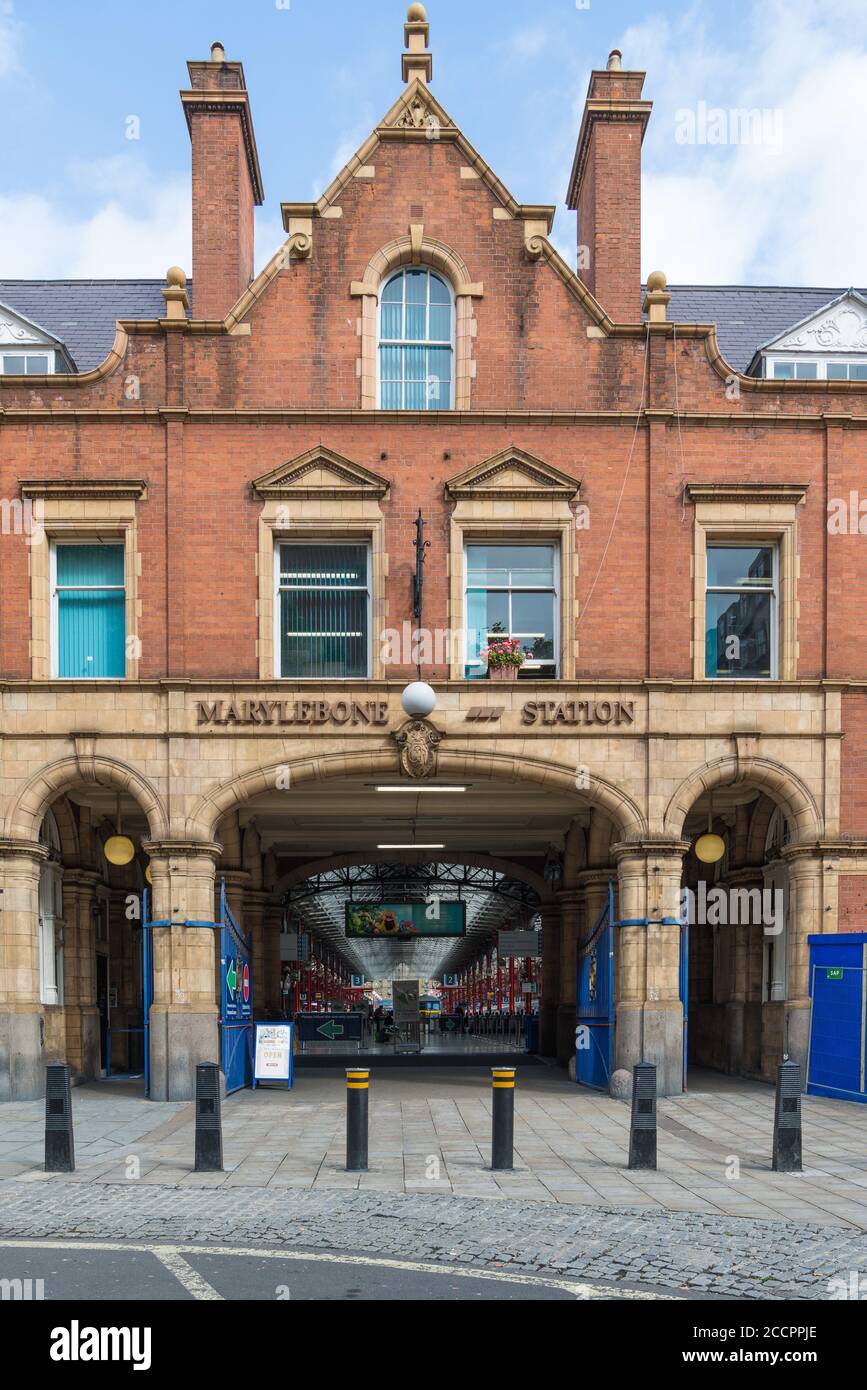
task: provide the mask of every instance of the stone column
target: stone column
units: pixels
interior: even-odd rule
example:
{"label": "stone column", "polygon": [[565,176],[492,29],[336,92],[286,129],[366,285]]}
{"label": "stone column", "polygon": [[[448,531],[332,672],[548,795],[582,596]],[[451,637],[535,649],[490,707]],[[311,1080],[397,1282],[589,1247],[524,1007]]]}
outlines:
{"label": "stone column", "polygon": [[195,1091],[195,1067],[200,1062],[219,1062],[217,984],[218,943],[214,926],[189,926],[191,922],[215,923],[215,867],[221,851],[218,843],[168,842],[143,844],[143,849],[150,856],[154,903],[153,920],[170,920],[171,927],[152,929],[154,961],[154,997],[150,1012],[151,1098],[157,1100],[191,1100]]}
{"label": "stone column", "polygon": [[833,914],[824,912],[823,887],[823,863],[820,855],[809,848],[796,846],[782,851],[781,856],[788,865],[789,900],[787,956],[788,964],[788,996],[785,1007],[786,1017],[784,1048],[792,1060],[798,1062],[805,1070],[809,1041],[810,1002],[809,991],[809,934],[822,934],[827,920],[829,928]]}
{"label": "stone column", "polygon": [[0,1101],[33,1099],[44,1095],[44,1012],[40,994],[39,944],[38,939],[40,871],[50,852],[38,842],[2,840],[0,844],[0,968]]}
{"label": "stone column", "polygon": [[542,925],[542,991],[540,1003],[539,1032],[540,1055],[548,1057],[557,1056],[557,1044],[558,1012],[560,1000],[560,911],[557,903],[545,903],[540,910]]}
{"label": "stone column", "polygon": [[67,1060],[80,1077],[93,1078],[100,1075],[100,1046],[99,1017],[96,998],[95,932],[92,908],[96,888],[101,881],[96,872],[77,868],[64,870],[63,883],[64,935],[64,996],[66,1020]]}
{"label": "stone column", "polygon": [[560,983],[556,1041],[556,1055],[559,1065],[567,1066],[575,1051],[577,943],[584,930],[584,896],[578,887],[567,887],[556,893],[560,917]]}
{"label": "stone column", "polygon": [[751,972],[753,954],[758,954],[758,988],[756,999],[760,1006],[763,939],[761,911],[756,912],[756,903],[762,903],[763,880],[761,866],[746,866],[729,874],[724,885],[731,906],[736,900],[739,904],[737,924],[732,918],[724,929],[727,933],[730,971],[728,997],[725,1004],[725,1036],[724,1041],[725,1069],[731,1075],[745,1075],[751,1068],[751,1053],[755,1051],[755,1071],[759,1071],[761,1038],[760,1007],[758,1025],[751,1015],[752,990],[754,977]]}
{"label": "stone column", "polygon": [[247,889],[244,894],[244,912],[245,932],[250,939],[252,951],[252,998],[253,1018],[258,1021],[267,1017],[265,1002],[266,995],[265,928],[265,914],[270,895],[261,890]]}
{"label": "stone column", "polygon": [[679,995],[680,935],[680,899],[683,857],[688,847],[684,842],[665,842],[658,845],[650,843],[640,845],[622,844],[612,847],[618,871],[618,921],[633,924],[616,927],[615,958],[619,957],[619,998],[616,1003],[615,1059],[617,1067],[630,1070],[639,1060],[656,1064],[659,1095],[681,1094],[683,1081],[683,1008]]}
{"label": "stone column", "polygon": [[[283,909],[282,904],[266,897],[263,919],[262,988],[261,1000],[266,1017],[273,1019],[280,1018],[282,1005],[281,988],[282,965],[280,959],[280,935],[283,919]],[[304,927],[299,924],[298,931],[304,931]]]}

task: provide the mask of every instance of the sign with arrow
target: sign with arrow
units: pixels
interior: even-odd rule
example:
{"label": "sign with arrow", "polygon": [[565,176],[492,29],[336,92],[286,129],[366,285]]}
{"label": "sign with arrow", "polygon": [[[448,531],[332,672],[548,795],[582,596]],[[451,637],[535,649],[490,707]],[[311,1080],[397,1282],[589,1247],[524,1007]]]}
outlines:
{"label": "sign with arrow", "polygon": [[323,1036],[329,1041],[333,1041],[339,1037],[343,1037],[344,1033],[344,1026],[331,1019],[317,1028],[317,1034]]}
{"label": "sign with arrow", "polygon": [[298,1041],[306,1043],[314,1042],[340,1045],[361,1043],[363,1039],[363,1031],[364,1016],[359,1013],[325,1014],[300,1014],[297,1019]]}

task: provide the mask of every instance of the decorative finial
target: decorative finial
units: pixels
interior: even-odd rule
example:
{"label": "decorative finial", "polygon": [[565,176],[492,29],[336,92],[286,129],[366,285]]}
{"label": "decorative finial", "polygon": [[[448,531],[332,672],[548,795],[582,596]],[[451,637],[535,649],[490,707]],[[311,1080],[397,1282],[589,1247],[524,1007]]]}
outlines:
{"label": "decorative finial", "polygon": [[179,267],[175,266],[169,268],[166,274],[167,288],[163,288],[161,292],[164,299],[166,310],[166,318],[173,320],[185,320],[186,312],[190,307],[189,295],[186,288],[187,282],[186,273]]}
{"label": "decorative finial", "polygon": [[607,70],[612,71],[622,71],[622,53],[618,48],[611,51],[608,59]]}
{"label": "decorative finial", "polygon": [[429,27],[425,5],[418,3],[409,4],[407,12],[407,19],[404,27],[406,51],[402,57],[402,69],[404,81],[409,84],[417,80],[426,85],[432,78],[432,56],[427,52],[429,40]]}
{"label": "decorative finial", "polygon": [[663,323],[667,321],[667,307],[671,300],[671,295],[667,290],[667,276],[661,271],[652,271],[647,278],[647,291],[642,308],[650,323]]}
{"label": "decorative finial", "polygon": [[223,44],[216,40],[211,46],[211,61],[215,63],[221,63],[225,62],[225,50]]}

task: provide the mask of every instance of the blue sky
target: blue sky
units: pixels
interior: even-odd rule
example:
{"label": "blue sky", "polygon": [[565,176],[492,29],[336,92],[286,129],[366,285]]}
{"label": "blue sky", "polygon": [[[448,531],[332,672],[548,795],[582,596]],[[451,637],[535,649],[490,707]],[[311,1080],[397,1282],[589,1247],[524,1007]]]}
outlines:
{"label": "blue sky", "polygon": [[[662,268],[672,282],[867,285],[867,187],[862,145],[867,124],[867,0],[699,0],[691,5],[663,0],[432,0],[428,6],[436,95],[518,199],[560,204],[552,239],[575,262],[575,217],[562,206],[590,71],[620,46],[626,66],[647,69],[645,94],[656,103],[645,147],[643,270]],[[396,0],[155,0],[137,4],[108,0],[0,0],[0,90],[7,115],[0,159],[0,277],[161,275],[170,262],[189,266],[189,141],[177,94],[186,83],[186,58],[205,58],[215,38],[245,65],[266,191],[257,231],[257,259],[261,265],[280,245],[279,202],[315,198],[399,94],[405,6]],[[126,139],[131,115],[140,122],[140,140]],[[730,112],[757,113],[748,127]]]}

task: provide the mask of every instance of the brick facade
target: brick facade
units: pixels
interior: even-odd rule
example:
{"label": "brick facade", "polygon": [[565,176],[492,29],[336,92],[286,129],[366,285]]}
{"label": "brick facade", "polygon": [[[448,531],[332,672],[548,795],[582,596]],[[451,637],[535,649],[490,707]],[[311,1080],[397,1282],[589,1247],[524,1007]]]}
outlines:
{"label": "brick facade", "polygon": [[[20,1015],[41,1013],[34,989],[27,850],[47,805],[82,779],[125,788],[148,812],[156,897],[170,908],[171,854],[190,867],[189,898],[204,912],[220,823],[257,784],[260,771],[288,758],[320,780],[351,768],[391,766],[401,687],[415,669],[399,662],[358,694],[389,701],[389,726],[320,745],[302,730],[196,730],[196,700],[294,698],[300,693],[262,675],[259,556],[263,501],[253,482],[321,446],[388,484],[372,506],[383,521],[385,627],[411,618],[414,520],[421,508],[431,546],[426,568],[425,625],[435,630],[461,627],[448,570],[454,511],[447,484],[486,460],[515,449],[575,481],[570,509],[589,508],[589,526],[575,529],[575,563],[565,577],[575,681],[521,684],[521,699],[631,698],[638,712],[634,729],[578,734],[522,727],[517,710],[485,735],[466,726],[464,710],[488,697],[488,688],[456,680],[443,660],[424,671],[440,692],[441,765],[454,771],[488,758],[494,775],[573,785],[576,765],[591,767],[589,801],[611,820],[601,864],[616,865],[622,895],[646,911],[655,869],[675,890],[680,883],[685,815],[707,788],[747,782],[786,812],[800,879],[793,911],[801,944],[808,931],[861,927],[867,882],[866,653],[857,616],[867,580],[863,537],[828,535],[827,503],[860,488],[867,432],[867,384],[758,381],[735,373],[720,356],[713,326],[640,321],[640,148],[648,113],[640,75],[613,68],[594,74],[572,187],[580,243],[590,248],[590,266],[574,276],[541,232],[550,210],[517,204],[430,96],[420,68],[377,132],[316,205],[286,205],[288,244],[251,285],[253,205],[262,196],[242,67],[215,54],[210,63],[190,64],[191,90],[183,95],[193,146],[192,316],[122,323],[113,357],[86,376],[0,382],[0,498],[20,498],[22,483],[66,484],[68,516],[99,516],[101,484],[146,483],[135,505],[137,678],[88,686],[38,677],[31,548],[18,534],[0,534],[0,833],[7,876],[2,977],[7,1048],[33,1043]],[[774,520],[773,487],[802,489],[792,511],[791,675],[777,682],[712,683],[695,675],[696,508],[687,485],[725,485],[716,526]],[[382,249],[397,239],[444,247],[466,267],[467,405],[458,412],[404,413],[363,408],[365,273]],[[658,1048],[671,1090],[677,1069],[672,943],[650,930],[646,942],[626,938],[620,984],[621,1060]],[[214,1046],[206,962],[188,967],[202,1033],[163,1044],[188,1049],[178,1073]],[[555,503],[532,503],[532,483],[525,498],[480,493],[486,529],[555,514]],[[550,975],[547,998],[550,1051],[570,1033],[569,981]],[[806,966],[792,943],[790,1011],[804,1019]],[[306,517],[353,517],[352,503],[306,496]],[[719,1035],[708,1045],[714,1064],[742,1068]],[[756,841],[739,861],[760,873],[764,848]],[[745,1069],[767,1074],[778,1052],[772,1047]],[[183,1094],[187,1081],[162,1078],[163,1094]],[[791,1051],[803,1053],[803,1022],[793,1025]],[[753,984],[730,998],[758,1006]],[[290,528],[302,494],[287,490]],[[178,928],[177,959],[193,948]],[[13,895],[23,915],[12,937]]]}

